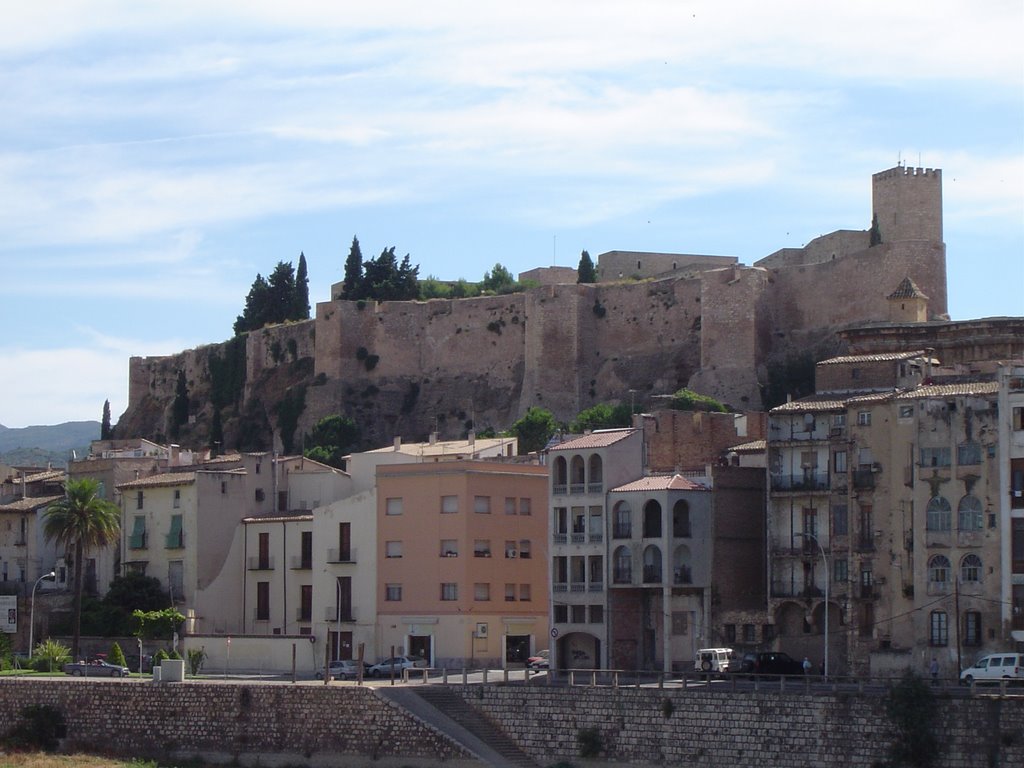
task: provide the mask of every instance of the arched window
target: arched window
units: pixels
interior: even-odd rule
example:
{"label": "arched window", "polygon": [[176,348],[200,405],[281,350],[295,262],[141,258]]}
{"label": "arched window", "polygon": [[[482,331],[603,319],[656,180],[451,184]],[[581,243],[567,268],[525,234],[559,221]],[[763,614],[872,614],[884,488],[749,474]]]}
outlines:
{"label": "arched window", "polygon": [[631,529],[631,509],[627,501],[620,501],[615,506],[613,512],[613,538],[620,539],[627,538],[631,538],[632,534]]}
{"label": "arched window", "polygon": [[928,580],[930,584],[944,586],[949,582],[951,566],[949,559],[943,555],[935,555],[928,560]]}
{"label": "arched window", "polygon": [[689,547],[685,545],[681,545],[675,548],[673,555],[673,584],[688,584],[692,583],[691,553]]}
{"label": "arched window", "polygon": [[935,496],[930,499],[927,506],[926,515],[926,529],[929,531],[950,531],[951,527],[951,507],[948,501],[942,496]]}
{"label": "arched window", "polygon": [[687,538],[691,536],[691,526],[689,504],[684,500],[678,500],[673,507],[673,536],[679,538]]}
{"label": "arched window", "polygon": [[585,489],[585,464],[583,459],[579,454],[572,457],[570,464],[570,493],[584,493]]}
{"label": "arched window", "polygon": [[603,491],[603,465],[601,455],[595,454],[590,457],[589,462],[588,493],[599,493]]}
{"label": "arched window", "polygon": [[617,584],[630,584],[632,581],[632,558],[629,548],[625,546],[620,546],[614,551],[613,568],[613,582]]}
{"label": "arched window", "polygon": [[644,506],[643,531],[643,537],[648,538],[659,538],[662,534],[662,511],[660,503],[653,499],[646,502]]}
{"label": "arched window", "polygon": [[553,486],[563,486],[562,494],[564,492],[564,488],[567,484],[567,464],[566,460],[562,455],[555,458],[553,465]]}
{"label": "arched window", "polygon": [[651,545],[644,549],[643,558],[643,583],[662,583],[662,557],[660,549],[657,546]]}
{"label": "arched window", "polygon": [[982,562],[979,556],[972,554],[967,554],[961,561],[960,567],[961,581],[964,583],[977,583],[981,581],[982,569]]}
{"label": "arched window", "polygon": [[962,531],[978,531],[982,529],[982,505],[979,499],[975,496],[968,494],[961,499],[958,506],[958,528]]}

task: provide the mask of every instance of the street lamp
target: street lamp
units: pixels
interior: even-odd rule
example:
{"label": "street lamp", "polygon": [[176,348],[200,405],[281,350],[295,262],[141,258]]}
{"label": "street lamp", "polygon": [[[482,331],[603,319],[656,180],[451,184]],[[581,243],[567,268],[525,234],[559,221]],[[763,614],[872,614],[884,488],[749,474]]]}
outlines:
{"label": "street lamp", "polygon": [[829,589],[831,575],[828,560],[824,549],[817,537],[811,533],[799,532],[794,535],[813,540],[818,547],[822,556],[825,572],[824,634],[824,677],[827,678],[829,673]]}
{"label": "street lamp", "polygon": [[33,586],[31,593],[30,606],[30,621],[29,644],[29,659],[33,654],[33,641],[34,619],[34,597],[36,589],[42,580],[55,580],[56,576],[55,571],[51,571],[37,579]]}

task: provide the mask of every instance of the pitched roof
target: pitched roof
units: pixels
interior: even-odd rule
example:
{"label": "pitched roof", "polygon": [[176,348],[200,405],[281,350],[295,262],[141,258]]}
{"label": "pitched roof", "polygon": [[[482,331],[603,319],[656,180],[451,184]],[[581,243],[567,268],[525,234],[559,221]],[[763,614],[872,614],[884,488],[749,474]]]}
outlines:
{"label": "pitched roof", "polygon": [[764,452],[767,448],[767,441],[764,439],[760,439],[733,446],[727,449],[729,452],[744,453]]}
{"label": "pitched roof", "polygon": [[928,299],[929,297],[925,295],[909,276],[902,281],[892,294],[886,297],[891,300],[914,298]]}
{"label": "pitched roof", "polygon": [[708,487],[677,474],[670,475],[656,475],[646,476],[612,489],[612,492],[636,492],[670,490],[709,491]]}
{"label": "pitched roof", "polygon": [[9,512],[24,512],[33,511],[40,508],[45,507],[63,498],[63,494],[58,495],[41,497],[29,497],[16,500],[6,504],[0,505],[0,513]]}
{"label": "pitched roof", "polygon": [[930,398],[938,398],[956,396],[989,395],[998,393],[999,386],[997,381],[979,381],[975,382],[963,382],[957,383],[924,385],[898,394],[894,398],[900,400]]}
{"label": "pitched roof", "polygon": [[817,362],[817,366],[857,363],[899,361],[911,359],[927,355],[927,350],[914,350],[913,351],[882,353],[840,356]]}
{"label": "pitched roof", "polygon": [[117,489],[135,489],[151,487],[167,487],[181,485],[194,484],[196,477],[196,471],[163,473],[130,481],[117,485]]}
{"label": "pitched roof", "polygon": [[550,448],[551,451],[574,450],[600,448],[612,445],[628,437],[637,431],[635,428],[618,428],[620,429],[597,430],[589,434],[567,440]]}
{"label": "pitched roof", "polygon": [[248,516],[242,519],[242,522],[247,524],[256,523],[281,522],[312,521],[314,516],[310,510],[290,510],[288,511],[278,511]]}
{"label": "pitched roof", "polygon": [[771,414],[814,412],[837,412],[844,411],[847,396],[835,393],[820,393],[782,404],[770,410]]}

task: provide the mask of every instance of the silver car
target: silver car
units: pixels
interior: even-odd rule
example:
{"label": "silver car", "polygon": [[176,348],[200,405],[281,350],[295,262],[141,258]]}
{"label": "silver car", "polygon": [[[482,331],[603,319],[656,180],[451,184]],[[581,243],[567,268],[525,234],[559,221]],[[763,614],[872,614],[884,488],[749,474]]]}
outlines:
{"label": "silver car", "polygon": [[63,669],[66,674],[74,676],[95,677],[127,677],[130,672],[128,668],[123,666],[113,664],[100,660],[96,660],[89,662],[75,662],[65,664]]}
{"label": "silver car", "polygon": [[367,673],[373,677],[381,677],[390,676],[393,668],[395,676],[400,676],[403,670],[414,668],[426,668],[429,666],[427,661],[421,657],[417,656],[397,656],[395,657],[386,659],[370,667]]}

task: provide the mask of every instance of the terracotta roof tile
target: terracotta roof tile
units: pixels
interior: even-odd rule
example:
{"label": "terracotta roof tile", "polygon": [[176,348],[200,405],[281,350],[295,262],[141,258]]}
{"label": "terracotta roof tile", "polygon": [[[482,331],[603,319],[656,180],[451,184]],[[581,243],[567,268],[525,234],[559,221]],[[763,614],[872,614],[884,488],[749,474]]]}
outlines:
{"label": "terracotta roof tile", "polygon": [[890,300],[896,299],[915,298],[929,299],[920,289],[909,276],[901,282],[894,292],[887,297]]}
{"label": "terracotta roof tile", "polygon": [[635,428],[623,428],[619,429],[598,430],[586,435],[570,439],[550,448],[551,451],[574,450],[600,448],[612,445],[628,437],[637,431]]}
{"label": "terracotta roof tile", "polygon": [[998,393],[999,386],[997,382],[989,381],[981,381],[979,382],[964,382],[958,383],[925,385],[898,394],[895,398],[901,400],[958,396],[989,395]]}
{"label": "terracotta roof tile", "polygon": [[181,485],[194,484],[196,477],[196,471],[185,472],[163,473],[130,481],[117,485],[117,489],[135,489],[151,487],[167,487]]}
{"label": "terracotta roof tile", "polygon": [[307,510],[289,510],[253,515],[243,518],[242,522],[247,524],[254,523],[280,522],[309,521],[313,520],[313,515],[311,511]]}
{"label": "terracotta roof tile", "polygon": [[671,475],[655,475],[647,476],[614,488],[611,492],[633,492],[673,490],[710,491],[708,487],[677,474]]}
{"label": "terracotta roof tile", "polygon": [[731,452],[741,453],[762,452],[767,450],[767,441],[764,439],[760,439],[740,444],[726,449]]}
{"label": "terracotta roof tile", "polygon": [[817,363],[818,366],[856,363],[898,361],[921,357],[927,354],[926,350],[913,350],[915,351],[869,354],[840,356],[824,360]]}
{"label": "terracotta roof tile", "polygon": [[51,496],[23,498],[0,506],[0,513],[9,512],[26,512],[45,507],[63,498],[63,494]]}

